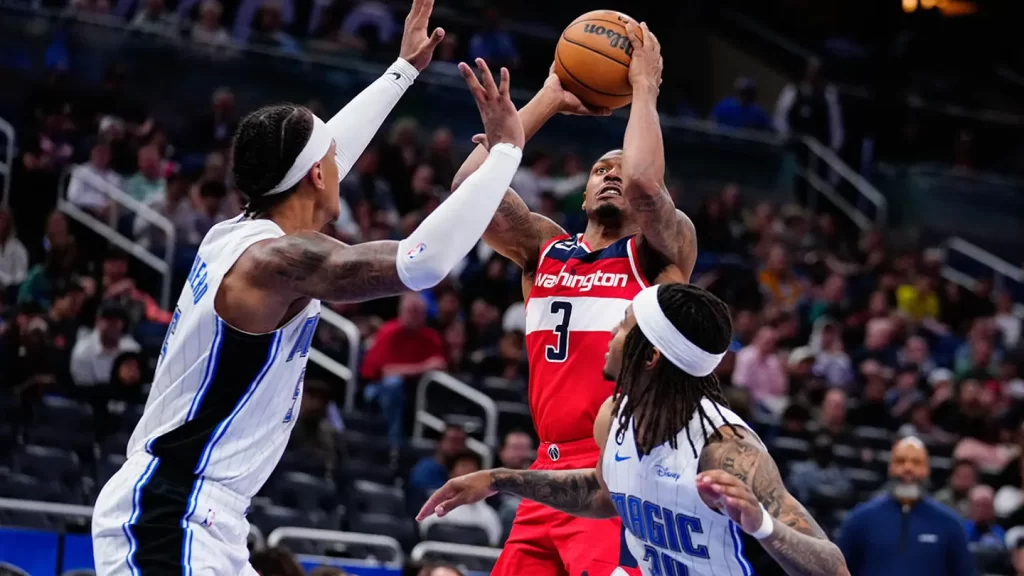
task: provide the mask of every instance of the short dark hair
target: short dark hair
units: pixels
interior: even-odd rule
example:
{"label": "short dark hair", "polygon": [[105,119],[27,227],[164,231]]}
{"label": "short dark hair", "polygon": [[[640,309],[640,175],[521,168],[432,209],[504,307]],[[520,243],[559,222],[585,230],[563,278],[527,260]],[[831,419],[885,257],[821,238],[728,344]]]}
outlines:
{"label": "short dark hair", "polygon": [[475,463],[478,469],[483,469],[483,461],[481,455],[471,450],[464,450],[455,455],[451,460],[451,468],[461,461],[469,460]]}
{"label": "short dark hair", "polygon": [[281,181],[300,153],[312,134],[314,124],[312,113],[305,107],[293,104],[282,104],[261,108],[245,116],[238,127],[232,144],[233,172],[235,184],[248,201],[245,208],[246,214],[250,216],[265,212],[274,205],[286,198],[294,188],[267,197],[267,193]]}
{"label": "short dark hair", "polygon": [[[700,403],[705,396],[717,405],[729,406],[716,375],[697,376],[686,373],[663,355],[652,369],[647,370],[645,364],[652,358],[655,348],[637,324],[627,334],[623,347],[623,362],[615,390],[615,413],[619,414],[616,437],[620,442],[631,421],[636,418],[635,431],[636,447],[640,455],[647,455],[657,446],[668,443],[673,449],[677,448],[677,437],[696,413],[701,420],[705,439],[717,433],[716,427],[709,430],[702,424],[711,422]],[[694,285],[673,283],[661,285],[657,293],[658,304],[674,328],[700,349],[712,354],[719,354],[727,351],[732,341],[732,327],[731,316],[725,303],[707,291]],[[693,439],[688,436],[694,456],[698,455]]]}
{"label": "short dark hair", "polygon": [[199,192],[200,197],[207,198],[224,198],[227,194],[227,188],[223,182],[209,180],[203,182],[200,187]]}
{"label": "short dark hair", "polygon": [[973,461],[966,459],[955,459],[952,464],[950,469],[951,473],[962,467],[967,467],[971,469],[977,474],[978,470],[977,465]]}

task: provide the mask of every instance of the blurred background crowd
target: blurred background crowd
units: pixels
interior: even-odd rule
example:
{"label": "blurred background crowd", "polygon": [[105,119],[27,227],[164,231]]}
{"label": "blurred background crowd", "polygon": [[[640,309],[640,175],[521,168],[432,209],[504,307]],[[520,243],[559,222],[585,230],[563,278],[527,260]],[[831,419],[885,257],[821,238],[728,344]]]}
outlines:
{"label": "blurred background crowd", "polygon": [[[1022,166],[1021,118],[1007,94],[1024,89],[1013,54],[981,72],[976,59],[999,47],[1002,36],[987,37],[1008,7],[995,3],[903,1],[883,9],[839,1],[831,10],[786,0],[749,5],[738,1],[628,7],[634,17],[679,23],[684,34],[668,35],[663,106],[671,192],[696,225],[700,254],[693,280],[725,300],[733,310],[734,344],[717,372],[732,405],[768,443],[789,487],[850,554],[861,554],[843,524],[851,507],[887,493],[896,439],[913,434],[925,443],[930,459],[915,474],[931,496],[959,518],[978,572],[1024,575],[1024,394],[1019,222],[1024,216],[1024,186],[1012,178]],[[328,117],[395,57],[405,5],[380,0],[47,1],[0,7],[0,71],[14,87],[0,96],[0,116],[14,133],[0,220],[0,496],[86,506],[124,459],[124,447],[142,408],[175,298],[206,230],[241,211],[244,202],[232,185],[227,150],[240,117],[261,103],[291,98]],[[500,547],[519,503],[504,496],[416,526],[410,514],[448,478],[489,466],[527,468],[537,444],[526,406],[525,315],[518,268],[481,243],[448,280],[428,292],[362,304],[328,307],[352,324],[320,323],[299,417],[287,454],[248,518],[265,535],[285,525],[391,536],[406,554],[422,541]],[[454,62],[475,56],[510,67],[519,98],[541,85],[560,26],[590,7],[571,1],[536,12],[530,2],[507,6],[455,0],[438,3],[435,20],[450,31],[432,65],[341,184],[342,217],[322,231],[349,243],[406,236],[444,197],[480,120],[454,77]],[[622,116],[605,119],[557,119],[530,146],[512,185],[529,205],[573,232],[583,231],[582,191],[592,160],[621,142]],[[287,543],[306,569],[335,559],[384,560],[373,544],[307,541],[298,536]],[[0,523],[73,534],[84,526],[61,515],[0,508]],[[499,414],[495,427],[465,392],[443,385],[418,393],[440,371],[492,400]],[[252,558],[263,576],[296,573],[288,551],[273,547]],[[960,53],[923,56],[941,31],[983,41]],[[447,550],[434,554],[465,569],[487,571],[489,559]],[[767,4],[805,14],[806,27],[778,20]],[[978,251],[954,270],[952,236]],[[454,566],[406,567],[413,574],[450,574]],[[866,33],[868,22],[885,22],[884,42]],[[881,53],[900,56],[872,73]]]}

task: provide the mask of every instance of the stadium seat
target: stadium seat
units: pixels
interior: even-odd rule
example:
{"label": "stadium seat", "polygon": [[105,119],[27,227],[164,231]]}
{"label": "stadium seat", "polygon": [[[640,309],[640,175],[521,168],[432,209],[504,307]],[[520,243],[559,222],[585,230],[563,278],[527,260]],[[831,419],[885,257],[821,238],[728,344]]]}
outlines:
{"label": "stadium seat", "polygon": [[521,383],[511,381],[507,379],[499,377],[484,377],[481,383],[483,391],[491,398],[497,402],[524,403],[526,399],[525,389]]}
{"label": "stadium seat", "polygon": [[431,440],[423,439],[412,439],[412,441],[404,445],[401,450],[399,462],[400,473],[404,478],[408,473],[421,459],[432,456],[436,450],[436,442]]}
{"label": "stadium seat", "polygon": [[528,404],[520,402],[497,402],[498,414],[498,427],[499,441],[509,432],[515,430],[520,430],[529,431],[533,429],[533,424]]}
{"label": "stadium seat", "polygon": [[455,565],[468,572],[473,572],[486,574],[491,572],[495,563],[495,559],[481,557],[474,555],[461,555],[457,553],[442,552],[436,551],[430,551],[423,554],[422,562],[435,562]]}
{"label": "stadium seat", "polygon": [[853,434],[860,442],[862,446],[877,450],[886,450],[890,448],[892,444],[892,435],[888,430],[881,428],[862,426],[853,429]]}
{"label": "stadium seat", "polygon": [[795,461],[802,461],[810,458],[810,443],[805,440],[797,438],[785,436],[779,436],[770,445],[770,452],[776,460],[781,469],[788,469],[789,464]]}
{"label": "stadium seat", "polygon": [[861,448],[847,445],[833,445],[833,453],[838,464],[846,468],[856,467],[862,465],[863,461],[861,457]]}
{"label": "stadium seat", "polygon": [[388,514],[398,516],[404,515],[406,512],[404,495],[401,490],[392,486],[387,486],[364,480],[357,480],[352,484],[350,506],[353,511],[360,513],[369,513]]}
{"label": "stadium seat", "polygon": [[80,468],[77,456],[73,453],[62,449],[35,445],[26,445],[14,455],[14,470],[23,474],[46,480],[64,483],[69,483],[78,477]]}
{"label": "stadium seat", "polygon": [[323,515],[318,512],[309,512],[275,505],[253,506],[248,515],[248,520],[260,528],[264,534],[269,534],[277,528],[284,526],[310,528],[323,528]]}
{"label": "stadium seat", "polygon": [[426,532],[425,537],[426,540],[436,541],[478,546],[489,546],[490,542],[487,534],[480,528],[476,526],[447,523],[441,523],[431,524]]}
{"label": "stadium seat", "polygon": [[307,511],[318,511],[330,516],[334,514],[338,504],[337,499],[337,491],[334,483],[326,479],[299,472],[286,472],[274,480],[270,493],[275,504],[286,507]]}
{"label": "stadium seat", "polygon": [[124,411],[118,415],[118,431],[130,435],[134,430],[141,418],[144,410],[144,406],[140,404],[126,404]]}
{"label": "stadium seat", "polygon": [[339,465],[339,475],[346,481],[352,481],[360,479],[366,480],[380,484],[389,486],[394,484],[395,477],[394,473],[390,467],[369,462],[353,459],[342,461]]}
{"label": "stadium seat", "polygon": [[124,456],[127,452],[127,446],[132,432],[117,432],[104,439],[101,446],[103,454],[114,454]]}
{"label": "stadium seat", "polygon": [[[943,486],[951,473],[952,464],[952,460],[948,458],[938,457],[930,457],[929,461],[931,469],[931,482],[933,486]],[[985,480],[983,476],[981,483],[988,481],[991,483],[992,479]]]}
{"label": "stadium seat", "polygon": [[[35,512],[0,510],[0,525],[40,530],[59,531],[63,531],[63,525],[60,520],[44,514],[40,514]],[[5,566],[0,562],[0,574],[10,574],[4,571]]]}
{"label": "stadium seat", "polygon": [[375,436],[385,436],[387,431],[387,421],[380,415],[354,411],[344,413],[342,417],[346,430]]}
{"label": "stadium seat", "polygon": [[326,465],[323,460],[319,457],[312,455],[305,451],[292,448],[285,451],[278,465],[277,470],[283,472],[300,472],[319,477],[324,476],[326,469]]}
{"label": "stadium seat", "polygon": [[391,446],[386,437],[355,432],[346,432],[344,435],[348,454],[351,458],[382,465],[390,465],[390,458]]}
{"label": "stadium seat", "polygon": [[398,517],[385,514],[375,514],[371,513],[353,515],[349,523],[350,531],[390,536],[394,538],[400,543],[404,550],[409,551],[415,545],[417,538],[413,520],[403,515]]}
{"label": "stadium seat", "polygon": [[869,498],[884,483],[884,477],[872,470],[859,468],[851,468],[845,471],[847,476],[850,480],[862,500]]}
{"label": "stadium seat", "polygon": [[36,477],[18,473],[12,473],[5,476],[0,477],[0,497],[28,500],[45,501],[60,500],[60,486],[53,482],[42,480]]}

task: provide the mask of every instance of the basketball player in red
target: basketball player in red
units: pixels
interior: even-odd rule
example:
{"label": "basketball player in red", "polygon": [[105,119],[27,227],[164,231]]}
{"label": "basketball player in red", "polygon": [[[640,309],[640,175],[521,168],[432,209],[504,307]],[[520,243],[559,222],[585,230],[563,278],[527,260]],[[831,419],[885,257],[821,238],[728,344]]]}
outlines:
{"label": "basketball player in red", "polygon": [[[633,101],[622,150],[608,152],[592,166],[582,205],[589,219],[585,233],[573,237],[552,221],[531,211],[514,190],[509,189],[483,237],[487,244],[522,267],[522,283],[527,315],[527,344],[530,368],[529,403],[541,444],[533,469],[552,470],[595,466],[600,452],[593,438],[593,424],[603,401],[611,395],[614,383],[605,380],[601,372],[612,328],[621,320],[632,298],[647,285],[669,282],[688,282],[697,250],[693,224],[673,203],[664,183],[665,160],[656,102],[662,73],[661,45],[645,25],[631,27],[634,50],[628,77],[633,87]],[[509,539],[491,575],[496,576],[608,576],[614,574],[640,574],[623,541],[620,522],[616,519],[580,519],[527,500],[521,503]],[[608,112],[588,109],[551,74],[538,94],[518,113],[528,139],[554,114],[600,115]],[[455,178],[455,188],[486,159],[486,141],[478,136],[473,140],[481,144],[465,162]]]}

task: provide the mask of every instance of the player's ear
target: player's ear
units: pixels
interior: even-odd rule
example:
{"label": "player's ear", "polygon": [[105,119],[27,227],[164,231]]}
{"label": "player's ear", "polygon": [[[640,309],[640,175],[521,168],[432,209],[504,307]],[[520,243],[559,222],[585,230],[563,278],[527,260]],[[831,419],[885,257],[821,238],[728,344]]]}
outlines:
{"label": "player's ear", "polygon": [[650,370],[654,368],[658,363],[661,359],[661,353],[657,348],[653,348],[650,355],[645,364],[645,369]]}

